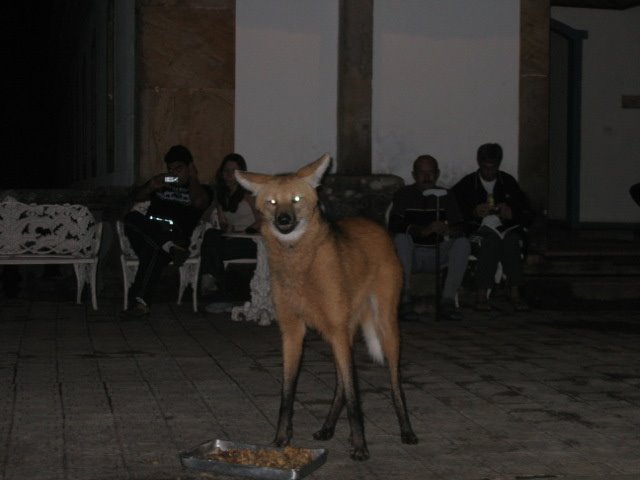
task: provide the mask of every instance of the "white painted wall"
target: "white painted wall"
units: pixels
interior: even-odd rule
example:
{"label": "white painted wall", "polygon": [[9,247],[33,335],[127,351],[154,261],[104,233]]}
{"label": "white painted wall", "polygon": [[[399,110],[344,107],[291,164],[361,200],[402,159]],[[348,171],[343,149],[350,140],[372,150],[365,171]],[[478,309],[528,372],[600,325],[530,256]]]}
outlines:
{"label": "white painted wall", "polygon": [[504,151],[503,169],[513,174],[517,173],[519,54],[519,2],[511,0],[401,0],[376,0],[374,13],[373,106],[373,167],[376,172],[394,173],[410,181],[411,163],[420,154],[433,154],[441,164],[441,184],[451,185],[465,174],[476,169],[475,154],[479,145],[488,142],[500,142]]}
{"label": "white painted wall", "polygon": [[336,112],[337,92],[338,0],[236,0],[236,57],[235,150],[246,158],[250,170],[272,173],[292,171],[328,152],[334,157],[336,150],[337,116]]}
{"label": "white painted wall", "polygon": [[580,222],[640,222],[640,210],[630,197],[628,190],[631,185],[640,181],[640,109],[621,109],[621,95],[640,95],[640,7],[624,10],[604,10],[558,7],[552,7],[551,17],[573,28],[588,31],[588,37],[583,43],[582,128],[580,191]]}
{"label": "white painted wall", "polygon": [[[411,164],[418,154],[431,153],[441,161],[443,184],[450,184],[475,168],[475,151],[480,144],[490,141],[501,142],[505,152],[504,169],[513,173],[517,170],[519,38],[519,3],[511,0],[374,0],[373,114],[373,173],[394,173],[410,181]],[[336,155],[338,0],[238,0],[236,8],[236,150],[246,156],[250,169],[271,173],[292,170],[326,152]]]}

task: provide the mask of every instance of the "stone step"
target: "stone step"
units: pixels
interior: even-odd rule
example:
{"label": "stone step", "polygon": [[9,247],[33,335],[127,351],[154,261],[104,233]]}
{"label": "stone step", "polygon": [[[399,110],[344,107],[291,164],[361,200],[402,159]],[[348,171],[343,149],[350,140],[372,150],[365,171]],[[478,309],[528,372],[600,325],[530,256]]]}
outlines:
{"label": "stone step", "polygon": [[529,254],[525,268],[526,275],[553,276],[602,276],[606,277],[615,276],[640,276],[640,253],[628,252],[616,252],[596,254],[592,252],[588,253],[569,252],[563,253],[558,252],[551,254]]}
{"label": "stone step", "polygon": [[630,308],[640,312],[640,276],[613,276],[609,277],[597,276],[549,276],[527,275],[526,282],[526,297],[534,305],[546,308],[569,307],[588,309],[601,307],[607,305],[611,308]]}

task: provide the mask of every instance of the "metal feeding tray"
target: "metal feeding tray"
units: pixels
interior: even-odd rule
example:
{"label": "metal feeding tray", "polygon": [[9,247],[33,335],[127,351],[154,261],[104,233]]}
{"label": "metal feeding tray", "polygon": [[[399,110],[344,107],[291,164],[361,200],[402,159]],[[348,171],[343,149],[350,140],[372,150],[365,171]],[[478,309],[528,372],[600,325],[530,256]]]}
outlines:
{"label": "metal feeding tray", "polygon": [[317,469],[327,460],[327,449],[306,449],[310,454],[311,460],[299,468],[287,469],[254,465],[245,465],[213,458],[212,455],[217,452],[224,452],[230,450],[250,450],[283,451],[284,448],[263,445],[247,444],[217,439],[203,443],[191,451],[180,453],[180,459],[182,464],[187,468],[203,471],[213,472],[225,475],[250,477],[259,479],[278,480],[294,480],[303,478]]}

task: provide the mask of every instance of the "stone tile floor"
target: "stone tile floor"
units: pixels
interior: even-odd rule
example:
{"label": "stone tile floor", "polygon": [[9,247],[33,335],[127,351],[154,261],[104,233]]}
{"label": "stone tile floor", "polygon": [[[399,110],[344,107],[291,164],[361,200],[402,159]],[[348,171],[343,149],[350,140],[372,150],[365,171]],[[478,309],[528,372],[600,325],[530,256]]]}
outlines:
{"label": "stone tile floor", "polygon": [[[515,479],[636,480],[640,477],[640,314],[636,311],[534,311],[516,315],[504,310],[488,315],[465,311],[465,321],[402,323],[404,385],[413,425],[421,443],[415,446],[402,445],[389,394],[387,370],[369,361],[358,339],[355,355],[371,460],[356,464],[348,458],[348,427],[343,413],[333,440],[319,443],[310,436],[320,425],[331,401],[334,375],[330,351],[315,333],[308,336],[294,419],[294,445],[329,449],[328,461],[308,479],[421,479],[498,480]],[[279,401],[280,357],[278,328],[231,322],[228,315],[194,314],[189,305],[157,304],[148,320],[118,322],[119,301],[101,300],[99,312],[66,301],[3,300],[0,309],[0,480],[151,480],[224,478],[182,469],[177,454],[213,438],[263,444],[271,442]]]}

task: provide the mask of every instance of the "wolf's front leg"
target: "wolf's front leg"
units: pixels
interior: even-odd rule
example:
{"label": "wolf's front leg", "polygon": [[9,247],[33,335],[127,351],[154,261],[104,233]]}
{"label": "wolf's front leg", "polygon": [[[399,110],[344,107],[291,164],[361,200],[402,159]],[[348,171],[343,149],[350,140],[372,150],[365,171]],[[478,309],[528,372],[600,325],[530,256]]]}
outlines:
{"label": "wolf's front leg", "polygon": [[350,341],[346,333],[332,341],[333,352],[339,379],[343,386],[351,432],[350,438],[352,446],[350,456],[352,460],[362,461],[369,459],[369,453],[366,445],[363,422],[363,418],[355,383],[353,361]]}
{"label": "wolf's front leg", "polygon": [[291,327],[281,322],[283,353],[283,377],[281,393],[281,401],[276,436],[274,440],[274,445],[280,447],[288,445],[292,436],[292,427],[293,405],[302,352],[305,329],[304,325],[301,323]]}
{"label": "wolf's front leg", "polygon": [[332,438],[334,434],[336,424],[342,410],[344,403],[344,387],[341,380],[341,376],[336,371],[336,385],[332,405],[328,414],[320,430],[319,430],[313,434],[314,439],[319,440],[328,440]]}

